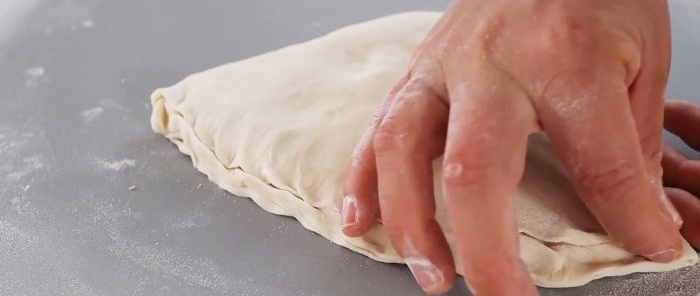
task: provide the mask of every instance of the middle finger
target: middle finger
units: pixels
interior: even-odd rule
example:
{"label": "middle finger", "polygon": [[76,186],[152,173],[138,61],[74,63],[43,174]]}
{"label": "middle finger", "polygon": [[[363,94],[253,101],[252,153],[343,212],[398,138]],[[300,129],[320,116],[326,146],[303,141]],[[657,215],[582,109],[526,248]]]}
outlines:
{"label": "middle finger", "polygon": [[450,94],[450,114],[447,143],[445,151],[443,174],[444,197],[451,228],[454,235],[457,256],[467,283],[475,295],[538,295],[528,271],[519,257],[518,231],[515,216],[515,199],[518,182],[523,175],[528,135],[537,129],[534,112],[523,92],[512,91],[513,86],[494,77],[488,77],[489,70],[472,71],[457,63],[454,68],[448,66],[446,73],[448,89]]}

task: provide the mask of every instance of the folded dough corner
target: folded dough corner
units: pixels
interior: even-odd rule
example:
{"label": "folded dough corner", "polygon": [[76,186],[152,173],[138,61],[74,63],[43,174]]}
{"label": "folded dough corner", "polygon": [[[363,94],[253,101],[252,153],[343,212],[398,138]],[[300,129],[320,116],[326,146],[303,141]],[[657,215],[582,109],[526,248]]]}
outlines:
{"label": "folded dough corner", "polygon": [[[339,230],[343,178],[353,150],[385,95],[405,71],[413,52],[439,17],[437,12],[411,12],[386,17],[346,27],[319,38],[192,75],[173,86],[156,90],[151,97],[153,109],[151,123],[153,130],[174,142],[181,152],[190,156],[195,167],[222,188],[237,196],[251,198],[267,212],[295,217],[304,227],[321,235],[338,244],[382,262],[402,262],[387,240],[380,225],[363,238],[348,238]],[[664,264],[651,262],[631,254],[613,243],[577,198],[544,136],[536,135],[530,138],[525,175],[520,184],[517,200],[521,255],[537,284],[544,287],[569,287],[583,285],[595,279],[639,272],[661,272],[694,265],[699,257],[687,243],[680,259]],[[436,186],[437,217],[451,242],[451,236],[445,217],[440,186]],[[436,160],[434,172],[439,172],[440,163]],[[435,181],[439,183],[441,176],[435,173]]]}

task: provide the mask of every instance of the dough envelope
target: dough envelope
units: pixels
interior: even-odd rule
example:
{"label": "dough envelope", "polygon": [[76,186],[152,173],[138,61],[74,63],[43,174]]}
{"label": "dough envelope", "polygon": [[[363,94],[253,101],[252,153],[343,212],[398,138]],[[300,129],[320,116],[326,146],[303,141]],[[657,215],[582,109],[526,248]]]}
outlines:
{"label": "dough envelope", "polygon": [[[363,238],[348,238],[339,230],[343,178],[353,152],[375,111],[393,85],[405,72],[413,52],[440,16],[438,12],[412,12],[394,15],[346,27],[320,38],[192,75],[173,86],[156,90],[151,99],[153,110],[151,121],[152,128],[175,143],[182,153],[191,156],[194,166],[222,188],[237,196],[250,197],[267,212],[295,217],[304,227],[321,235],[338,244],[382,262],[402,262],[388,242],[380,225]],[[517,200],[522,258],[527,265],[536,284],[545,287],[569,287],[583,285],[597,278],[641,272],[667,271],[696,264],[698,256],[686,242],[683,255],[671,263],[659,264],[634,256],[612,243],[576,196],[553,153],[545,136],[536,134],[530,138],[525,175],[519,186]],[[451,241],[449,229],[446,224],[440,186],[436,186],[437,216]],[[440,173],[440,161],[436,160],[435,171]],[[436,172],[435,181],[439,183],[440,175]]]}

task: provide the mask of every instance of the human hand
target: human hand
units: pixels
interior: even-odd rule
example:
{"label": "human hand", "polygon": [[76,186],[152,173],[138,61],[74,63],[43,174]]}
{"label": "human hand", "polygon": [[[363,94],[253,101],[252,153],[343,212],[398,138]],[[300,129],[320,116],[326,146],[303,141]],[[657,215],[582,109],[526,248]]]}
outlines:
{"label": "human hand", "polygon": [[[454,2],[417,51],[406,74],[390,93],[356,152],[345,183],[343,231],[350,236],[361,236],[375,224],[380,212],[386,233],[395,249],[407,262],[421,287],[429,293],[440,293],[449,289],[455,278],[455,266],[460,265],[467,283],[476,295],[537,295],[536,290],[526,268],[519,258],[514,196],[523,171],[528,135],[542,130],[547,133],[583,201],[611,236],[632,252],[657,261],[669,261],[677,257],[682,247],[682,239],[678,231],[680,218],[663,193],[661,175],[663,96],[667,79],[670,56],[670,36],[667,2],[658,0],[586,0],[562,1],[542,0],[508,1],[459,0]],[[435,218],[431,161],[444,154],[443,178],[444,197],[455,242],[455,259]]]}
{"label": "human hand", "polygon": [[[662,164],[664,172],[663,179],[666,189],[666,193],[677,209],[684,221],[681,232],[686,239],[696,248],[700,248],[700,198],[700,160],[691,160],[670,146],[666,144]],[[689,103],[681,101],[667,101],[665,105],[665,117],[664,124],[667,130],[677,135],[688,145],[696,151],[700,151],[700,108]]]}

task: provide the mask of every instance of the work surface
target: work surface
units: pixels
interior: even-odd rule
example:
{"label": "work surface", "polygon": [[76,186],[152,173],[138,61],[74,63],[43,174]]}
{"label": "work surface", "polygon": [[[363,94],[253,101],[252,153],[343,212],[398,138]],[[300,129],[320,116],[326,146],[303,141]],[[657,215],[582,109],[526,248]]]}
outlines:
{"label": "work surface", "polygon": [[[401,11],[442,9],[448,1],[306,0],[287,1],[165,0],[139,1],[0,0],[0,295],[35,294],[101,295],[105,294],[170,295],[219,294],[240,295],[423,295],[404,266],[377,263],[336,245],[302,228],[295,220],[266,213],[248,199],[237,198],[221,190],[194,169],[189,158],[182,156],[172,144],[149,129],[149,95],[154,88],[173,84],[188,74],[315,37],[346,25]],[[671,0],[675,50],[668,96],[700,101],[700,4],[695,0]],[[698,295],[700,291],[700,266],[666,274],[640,275],[600,280],[581,288],[552,290],[542,289],[542,295]],[[466,287],[460,283],[449,295],[468,295]]]}

